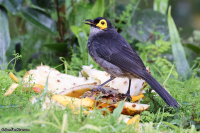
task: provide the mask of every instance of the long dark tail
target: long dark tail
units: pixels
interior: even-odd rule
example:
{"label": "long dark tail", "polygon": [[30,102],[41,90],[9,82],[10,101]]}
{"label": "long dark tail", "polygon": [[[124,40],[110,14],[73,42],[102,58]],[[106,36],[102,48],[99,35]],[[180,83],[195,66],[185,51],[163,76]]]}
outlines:
{"label": "long dark tail", "polygon": [[161,86],[148,72],[146,72],[146,76],[142,78],[155,90],[166,103],[167,104],[170,106],[178,108],[179,106],[178,102]]}

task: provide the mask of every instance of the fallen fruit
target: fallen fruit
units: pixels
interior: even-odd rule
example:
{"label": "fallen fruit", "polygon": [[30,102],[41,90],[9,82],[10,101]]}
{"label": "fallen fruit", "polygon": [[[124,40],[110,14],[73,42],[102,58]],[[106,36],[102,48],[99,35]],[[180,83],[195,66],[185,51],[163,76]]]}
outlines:
{"label": "fallen fruit", "polygon": [[[106,108],[111,112],[117,107],[119,102],[123,100],[124,100],[123,94],[119,93],[118,90],[113,89],[109,87],[103,87],[107,92],[104,94],[103,92],[100,97],[99,91],[99,93],[93,93],[93,89],[97,87],[97,85],[92,84],[88,84],[86,85],[82,85],[75,87],[72,88],[68,90],[60,92],[58,95],[54,95],[51,99],[55,100],[65,106],[69,105],[68,106],[73,109],[81,107],[81,105],[91,110],[94,109],[95,103],[95,101],[97,97],[99,98],[96,102],[97,106],[97,110],[98,109]],[[143,111],[147,110],[149,107],[150,106],[146,104],[132,103],[128,102],[124,102],[124,106],[122,112],[122,114],[129,115],[134,116],[132,115],[139,114]],[[140,95],[133,98],[137,101],[142,97],[143,97],[143,94]],[[92,94],[91,96],[89,95],[85,95],[84,91],[87,94]],[[137,98],[139,98],[139,99],[135,99]]]}
{"label": "fallen fruit", "polygon": [[4,96],[8,96],[12,94],[15,89],[19,86],[19,84],[13,83],[5,93]]}
{"label": "fallen fruit", "polygon": [[127,125],[135,124],[135,127],[139,127],[138,126],[140,119],[140,115],[137,115],[132,118],[128,120]]}
{"label": "fallen fruit", "polygon": [[11,71],[9,74],[10,78],[14,80],[16,82],[20,81],[19,80]]}

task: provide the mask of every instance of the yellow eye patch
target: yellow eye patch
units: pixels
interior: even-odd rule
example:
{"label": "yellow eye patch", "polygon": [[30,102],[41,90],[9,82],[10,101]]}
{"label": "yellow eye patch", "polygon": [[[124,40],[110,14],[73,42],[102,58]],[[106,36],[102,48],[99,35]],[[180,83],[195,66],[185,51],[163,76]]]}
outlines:
{"label": "yellow eye patch", "polygon": [[107,28],[107,24],[106,20],[103,19],[99,21],[99,22],[96,26],[100,27],[101,29],[102,30]]}

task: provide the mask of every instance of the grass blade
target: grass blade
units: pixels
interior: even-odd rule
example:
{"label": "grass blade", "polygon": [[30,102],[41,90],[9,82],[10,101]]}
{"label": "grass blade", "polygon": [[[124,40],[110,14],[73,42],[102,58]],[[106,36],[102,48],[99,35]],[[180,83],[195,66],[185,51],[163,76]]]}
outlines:
{"label": "grass blade", "polygon": [[68,130],[67,114],[64,114],[63,117],[62,126],[61,133],[65,133],[63,132]]}
{"label": "grass blade", "polygon": [[162,122],[165,124],[177,131],[180,132],[180,129],[176,126],[172,124],[167,122]]}
{"label": "grass blade", "polygon": [[89,129],[94,130],[98,132],[101,132],[101,128],[93,125],[87,124],[85,125],[78,130],[81,131],[85,129]]}

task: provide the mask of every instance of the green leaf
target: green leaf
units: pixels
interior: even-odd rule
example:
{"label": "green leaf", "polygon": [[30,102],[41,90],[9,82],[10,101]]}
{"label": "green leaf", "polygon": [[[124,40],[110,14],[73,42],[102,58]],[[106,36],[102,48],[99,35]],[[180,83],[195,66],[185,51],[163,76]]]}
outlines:
{"label": "green leaf", "polygon": [[128,34],[141,42],[146,42],[151,36],[157,32],[160,34],[156,35],[157,37],[161,37],[163,36],[165,41],[169,39],[169,34],[167,22],[167,16],[160,13],[152,10],[153,9],[144,9],[146,10],[136,11],[132,19],[132,23],[127,30]]}
{"label": "green leaf", "polygon": [[154,0],[153,7],[155,12],[156,11],[157,11],[163,14],[165,14],[167,10],[168,4],[168,0]]}
{"label": "green leaf", "polygon": [[174,59],[176,64],[177,70],[180,76],[184,76],[182,77],[186,78],[190,75],[189,70],[190,72],[190,68],[188,63],[186,59],[185,52],[181,43],[178,31],[177,30],[176,26],[172,17],[171,16],[171,7],[169,7],[168,14],[168,23],[170,36],[170,40],[172,45],[172,51]]}
{"label": "green leaf", "polygon": [[9,31],[8,22],[7,12],[5,8],[1,6],[0,7],[0,65],[3,65],[5,63],[6,65],[6,55],[5,57],[6,51],[10,45],[10,35]]}
{"label": "green leaf", "polygon": [[[99,127],[89,124],[87,124],[83,126],[78,130],[80,131],[87,129],[93,130],[97,132],[101,132],[101,130],[102,132],[101,127]],[[88,130],[86,130],[86,131],[87,131]]]}
{"label": "green leaf", "polygon": [[194,121],[196,121],[200,122],[200,119],[194,119]]}
{"label": "green leaf", "polygon": [[[92,4],[88,3],[90,4],[83,4],[80,2],[76,7],[76,11],[74,15],[72,10],[71,12],[68,19],[69,21],[70,26],[72,26],[73,24],[73,20],[75,17],[74,25],[79,26],[79,27],[84,28],[85,31],[89,32],[90,27],[89,26],[84,24],[83,21],[83,20],[91,18],[89,17],[90,11],[91,10],[87,10],[92,8]],[[75,15],[77,14],[80,16]]]}
{"label": "green leaf", "polygon": [[[31,1],[34,5],[44,9],[48,9],[52,11],[55,11],[56,9],[57,0],[31,0]],[[60,8],[65,2],[65,0],[58,0],[59,6]]]}
{"label": "green leaf", "polygon": [[62,52],[67,50],[67,44],[65,43],[54,43],[52,44],[46,44],[42,45],[52,50],[55,50],[59,52]]}
{"label": "green leaf", "polygon": [[193,51],[198,54],[200,54],[200,47],[196,46],[197,45],[189,44],[190,43],[186,44],[187,47]]}
{"label": "green leaf", "polygon": [[70,28],[75,35],[78,39],[79,47],[80,45],[81,56],[84,61],[86,61],[88,57],[87,42],[88,39],[84,30],[77,26],[71,26]]}
{"label": "green leaf", "polygon": [[117,119],[120,115],[123,109],[124,101],[120,101],[120,102],[117,107],[118,108],[115,108],[112,115],[114,119],[114,120],[118,120]]}
{"label": "green leaf", "polygon": [[[20,10],[21,6],[24,1],[25,0],[3,0],[2,5],[5,6],[6,9],[13,14],[15,14]],[[1,1],[0,3],[1,5]]]}
{"label": "green leaf", "polygon": [[95,4],[91,10],[90,13],[90,18],[87,19],[95,19],[97,17],[103,17],[104,11],[104,0],[96,0]]}
{"label": "green leaf", "polygon": [[167,125],[175,130],[180,132],[180,129],[176,126],[170,123],[166,122],[161,122]]}
{"label": "green leaf", "polygon": [[56,35],[57,31],[56,24],[54,20],[47,14],[44,12],[34,8],[27,7],[23,7],[21,11],[21,12],[23,16],[23,17],[36,26],[44,30],[49,33],[54,34],[52,35]]}
{"label": "green leaf", "polygon": [[31,0],[32,3],[37,6],[42,8],[47,9],[53,10],[54,9],[55,11],[55,7],[52,0]]}

